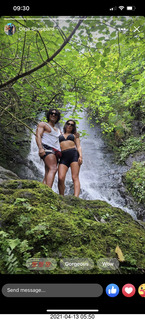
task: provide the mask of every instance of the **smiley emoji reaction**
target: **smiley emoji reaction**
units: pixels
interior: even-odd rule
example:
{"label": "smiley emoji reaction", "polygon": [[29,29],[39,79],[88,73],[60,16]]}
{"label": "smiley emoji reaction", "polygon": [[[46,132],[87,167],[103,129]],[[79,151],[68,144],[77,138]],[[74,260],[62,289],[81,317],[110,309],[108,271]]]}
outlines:
{"label": "smiley emoji reaction", "polygon": [[143,284],[141,284],[138,289],[138,292],[141,297],[145,297],[145,283]]}

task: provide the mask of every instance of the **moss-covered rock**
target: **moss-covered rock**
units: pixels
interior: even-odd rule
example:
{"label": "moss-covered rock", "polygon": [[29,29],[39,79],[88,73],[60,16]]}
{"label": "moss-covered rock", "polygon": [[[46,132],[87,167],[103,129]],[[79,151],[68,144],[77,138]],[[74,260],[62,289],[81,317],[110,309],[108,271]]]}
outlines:
{"label": "moss-covered rock", "polygon": [[[0,211],[1,223],[0,236],[1,256],[0,273],[57,273],[61,274],[68,273],[122,273],[129,273],[144,272],[145,268],[145,233],[144,226],[140,225],[127,213],[118,208],[115,208],[103,201],[95,200],[96,201],[84,200],[71,196],[63,197],[55,193],[47,186],[39,182],[30,180],[11,180],[3,183],[0,189]],[[94,266],[93,270],[77,271],[62,270],[59,265],[61,258],[77,258],[89,258],[93,260]],[[57,267],[53,270],[46,271],[30,270],[26,267],[26,260],[33,258],[54,258],[57,262]],[[97,265],[97,261],[102,258],[117,258],[115,251],[116,246],[119,246],[123,254],[125,261],[121,263],[119,269],[113,271],[109,270],[101,270]]]}
{"label": "moss-covered rock", "polygon": [[145,202],[145,161],[140,162],[136,162],[134,161],[130,170],[128,170],[124,177],[124,182],[126,185],[128,190],[138,203],[144,204]]}

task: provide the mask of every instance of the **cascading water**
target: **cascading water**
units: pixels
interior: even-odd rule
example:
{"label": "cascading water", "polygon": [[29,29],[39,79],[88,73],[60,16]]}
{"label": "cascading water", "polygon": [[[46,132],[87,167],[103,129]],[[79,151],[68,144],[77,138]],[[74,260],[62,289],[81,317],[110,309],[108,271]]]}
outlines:
{"label": "cascading water", "polygon": [[[134,219],[136,219],[136,213],[130,208],[126,207],[126,202],[125,198],[121,196],[119,190],[123,173],[127,171],[126,166],[121,166],[114,163],[113,155],[109,152],[105,143],[103,140],[100,128],[97,124],[93,129],[89,124],[85,115],[86,114],[81,114],[82,119],[79,119],[79,125],[77,125],[78,131],[86,130],[87,136],[81,138],[81,144],[83,155],[83,163],[80,169],[80,179],[81,187],[80,198],[91,200],[101,200],[105,201],[115,207],[118,207],[127,212],[131,214]],[[37,169],[36,180],[42,181],[44,174],[44,165],[43,160],[40,160],[38,153],[38,148],[35,140],[35,136],[32,135],[31,145],[29,154],[27,159],[31,160]],[[66,178],[66,183],[65,194],[73,194],[73,186],[71,178],[71,173],[69,168]],[[58,189],[57,184],[58,178],[57,173],[55,179],[53,186],[53,190],[58,194]],[[34,131],[37,128],[33,128]]]}

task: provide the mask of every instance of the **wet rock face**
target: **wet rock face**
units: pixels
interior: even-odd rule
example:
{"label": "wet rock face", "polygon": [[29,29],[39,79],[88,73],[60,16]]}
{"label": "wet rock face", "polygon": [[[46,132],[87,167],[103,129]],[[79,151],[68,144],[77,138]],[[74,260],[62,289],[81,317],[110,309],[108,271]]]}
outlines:
{"label": "wet rock face", "polygon": [[[126,205],[133,209],[136,213],[137,218],[143,221],[145,221],[145,209],[144,200],[139,202],[138,201],[139,190],[135,193],[134,194],[131,192],[133,188],[133,186],[132,184],[132,188],[128,188],[127,180],[126,178],[133,169],[135,164],[140,164],[145,162],[145,152],[143,151],[139,151],[137,152],[129,155],[129,156],[125,161],[125,163],[127,166],[128,167],[126,172],[122,174],[122,185],[120,185],[119,191],[122,196],[125,200],[126,201]],[[136,177],[131,177],[132,183],[134,184],[137,179],[139,178],[140,173],[139,171],[137,175],[136,173]],[[143,174],[142,172],[142,184],[144,180]],[[143,188],[144,190],[144,185]]]}
{"label": "wet rock face", "polygon": [[137,152],[134,154],[129,155],[129,156],[126,160],[125,162],[128,167],[131,168],[132,165],[134,161],[138,162],[145,161],[145,152],[143,151],[139,152]]}
{"label": "wet rock face", "polygon": [[19,178],[16,174],[11,171],[6,169],[1,166],[0,167],[0,183],[1,185],[4,181],[17,179]]}
{"label": "wet rock face", "polygon": [[[145,161],[133,161],[132,165],[129,169],[123,176],[123,181],[126,188],[125,189],[126,193],[128,192],[130,199],[131,200],[130,194],[134,199],[134,200],[132,203],[135,208],[136,206],[137,217],[143,221],[145,221],[145,183],[144,185],[145,177]],[[139,160],[138,156],[136,155],[135,154],[134,159]]]}
{"label": "wet rock face", "polygon": [[145,126],[143,122],[139,120],[133,120],[132,123],[132,131],[133,135],[137,137],[141,135],[141,134],[145,132]]}
{"label": "wet rock face", "polygon": [[[27,158],[30,148],[30,143],[31,135],[28,129],[20,127],[16,128],[7,127],[7,130],[2,127],[1,126],[0,133],[0,164],[1,166],[11,170],[16,174],[23,179],[24,177],[23,173],[25,170],[25,176],[26,178],[26,173],[29,166],[30,166],[27,160]],[[28,174],[29,176],[29,171]]]}
{"label": "wet rock face", "polygon": [[[60,259],[70,258],[91,259],[95,266],[90,270],[85,270],[85,273],[92,274],[131,273],[144,273],[145,267],[145,258],[144,254],[145,246],[145,234],[144,223],[140,224],[136,221],[127,213],[118,208],[113,207],[104,201],[98,200],[85,200],[71,196],[61,196],[52,191],[49,187],[39,182],[32,180],[11,180],[3,182],[0,188],[0,220],[1,224],[0,235],[1,233],[0,243],[2,258],[0,264],[0,272],[5,273],[35,274],[44,271],[33,270],[28,269],[26,265],[27,260],[33,258],[45,258],[47,257],[56,259],[57,266],[54,270],[46,271],[44,273],[62,274],[73,273],[84,273],[81,269],[77,271],[65,270],[60,267]],[[115,250],[118,245],[124,255],[124,261],[119,263],[119,269],[111,270],[103,270],[98,267],[98,263],[99,259],[117,259]],[[15,259],[15,265],[6,264],[6,260],[11,253]]]}

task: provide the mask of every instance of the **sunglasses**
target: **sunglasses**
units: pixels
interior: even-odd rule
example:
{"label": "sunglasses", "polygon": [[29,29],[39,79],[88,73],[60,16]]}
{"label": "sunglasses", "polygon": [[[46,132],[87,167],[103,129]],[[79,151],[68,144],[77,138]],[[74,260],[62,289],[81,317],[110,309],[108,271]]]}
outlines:
{"label": "sunglasses", "polygon": [[56,112],[50,112],[50,115],[58,116],[58,113]]}
{"label": "sunglasses", "polygon": [[74,124],[70,123],[67,123],[68,126],[70,126],[74,127]]}

